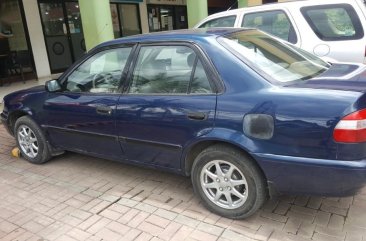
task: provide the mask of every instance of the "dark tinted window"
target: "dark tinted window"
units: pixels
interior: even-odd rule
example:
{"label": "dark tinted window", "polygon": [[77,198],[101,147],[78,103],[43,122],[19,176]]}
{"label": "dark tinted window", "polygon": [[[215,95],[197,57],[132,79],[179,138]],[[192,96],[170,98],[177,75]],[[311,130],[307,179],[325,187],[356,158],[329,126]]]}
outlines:
{"label": "dark tinted window", "polygon": [[236,16],[235,15],[231,16],[230,16],[214,19],[204,23],[199,28],[217,27],[234,27],[235,22],[236,18]]}
{"label": "dark tinted window", "polygon": [[301,12],[313,30],[316,35],[321,39],[327,41],[347,40],[358,39],[362,38],[364,34],[362,26],[357,14],[351,5],[345,4],[334,4],[330,5],[312,7],[305,7],[301,8]]}
{"label": "dark tinted window", "polygon": [[285,12],[278,10],[273,11],[269,11],[245,14],[243,20],[242,27],[256,28],[292,43],[297,43],[297,37],[293,27],[290,21]]}

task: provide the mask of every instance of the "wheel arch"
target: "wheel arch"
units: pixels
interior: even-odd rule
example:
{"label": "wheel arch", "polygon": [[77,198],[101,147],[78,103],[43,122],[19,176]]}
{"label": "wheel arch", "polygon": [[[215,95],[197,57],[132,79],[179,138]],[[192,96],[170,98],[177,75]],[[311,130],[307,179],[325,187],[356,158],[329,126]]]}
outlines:
{"label": "wheel arch", "polygon": [[28,112],[24,110],[15,110],[9,114],[8,122],[9,126],[9,129],[12,133],[14,136],[14,129],[16,121],[21,117],[26,116],[31,116],[31,113]]}
{"label": "wheel arch", "polygon": [[234,142],[230,142],[226,140],[215,138],[211,138],[213,139],[203,139],[194,143],[187,147],[185,153],[184,151],[183,165],[183,169],[184,173],[186,176],[190,176],[194,162],[196,158],[202,151],[210,146],[214,145],[218,145],[218,144],[227,146],[236,150],[240,152],[246,156],[253,161],[253,163],[257,165],[263,176],[267,181],[267,176],[266,176],[264,171],[261,166],[258,162],[250,153],[247,149],[238,143]]}

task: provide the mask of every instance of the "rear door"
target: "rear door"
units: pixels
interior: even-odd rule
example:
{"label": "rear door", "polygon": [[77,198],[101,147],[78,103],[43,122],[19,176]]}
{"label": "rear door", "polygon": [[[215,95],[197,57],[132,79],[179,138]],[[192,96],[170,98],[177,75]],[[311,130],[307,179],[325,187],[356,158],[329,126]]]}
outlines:
{"label": "rear door", "polygon": [[302,43],[301,48],[313,53],[320,57],[329,57],[329,58],[344,62],[364,62],[365,54],[366,39],[364,30],[365,24],[365,18],[359,6],[355,4],[352,0],[350,3],[329,4],[306,6],[300,8],[300,12],[304,18],[303,32],[307,40]]}
{"label": "rear door", "polygon": [[265,10],[253,12],[245,12],[242,18],[241,27],[256,28],[274,36],[282,39],[298,46],[301,44],[299,35],[295,25],[292,20],[290,15],[289,15],[287,10],[283,9],[273,9],[269,10]]}
{"label": "rear door", "polygon": [[133,64],[134,68],[129,77],[129,82],[126,86],[125,93],[119,100],[117,106],[117,129],[120,142],[128,160],[167,168],[179,169],[182,150],[185,145],[196,137],[206,134],[213,128],[216,104],[216,87],[211,78],[210,69],[198,50],[190,45],[172,43],[168,45],[152,44],[140,46],[139,53]]}

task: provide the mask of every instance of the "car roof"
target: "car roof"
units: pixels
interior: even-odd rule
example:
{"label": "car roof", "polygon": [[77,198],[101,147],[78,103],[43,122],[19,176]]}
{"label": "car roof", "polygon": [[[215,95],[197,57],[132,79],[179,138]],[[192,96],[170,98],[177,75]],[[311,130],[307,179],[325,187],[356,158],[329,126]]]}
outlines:
{"label": "car roof", "polygon": [[105,42],[97,46],[96,48],[105,47],[112,45],[125,44],[132,43],[145,42],[168,41],[197,41],[202,40],[208,38],[214,38],[236,32],[249,30],[249,28],[202,28],[198,29],[193,29],[179,30],[158,32],[145,34],[141,34],[127,37],[124,37]]}

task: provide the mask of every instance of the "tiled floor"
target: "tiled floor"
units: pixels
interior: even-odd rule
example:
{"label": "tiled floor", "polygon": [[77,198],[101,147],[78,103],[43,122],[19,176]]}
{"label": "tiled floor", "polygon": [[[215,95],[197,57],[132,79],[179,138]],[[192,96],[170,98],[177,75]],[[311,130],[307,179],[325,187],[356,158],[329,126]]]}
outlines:
{"label": "tiled floor", "polygon": [[366,189],[355,197],[337,198],[330,198],[295,196],[284,196],[267,202],[265,206],[252,217],[246,220],[231,220],[220,217],[207,211],[193,194],[190,179],[172,174],[132,166],[77,154],[67,153],[42,165],[32,165],[22,159],[13,158],[9,154],[15,144],[14,139],[5,132],[4,127],[0,125],[0,240],[172,240],[234,240],[321,240],[366,240]]}

